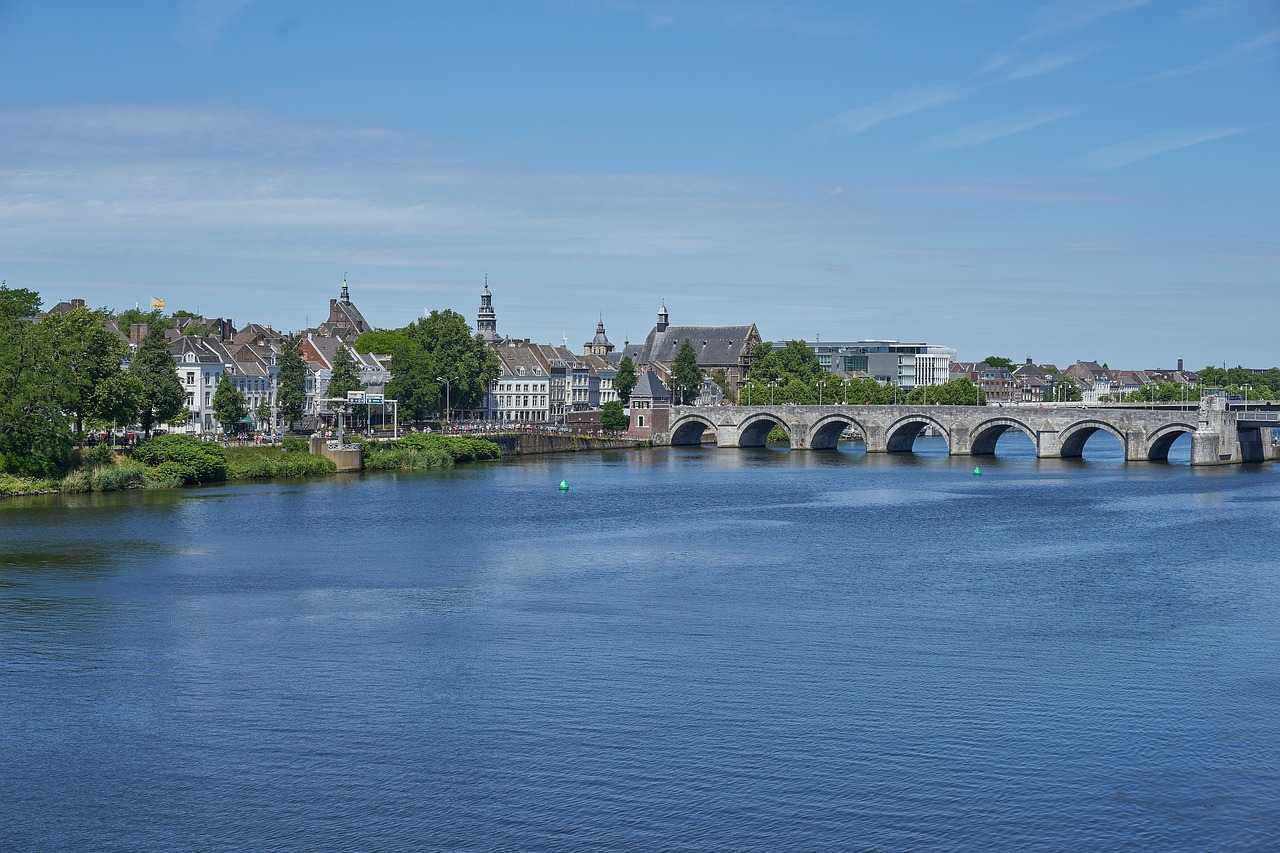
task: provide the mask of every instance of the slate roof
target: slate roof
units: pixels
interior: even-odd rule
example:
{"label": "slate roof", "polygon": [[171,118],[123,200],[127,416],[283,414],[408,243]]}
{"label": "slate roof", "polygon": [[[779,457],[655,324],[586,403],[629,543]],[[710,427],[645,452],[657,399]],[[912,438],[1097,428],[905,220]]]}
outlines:
{"label": "slate roof", "polygon": [[755,328],[753,324],[733,326],[669,326],[664,330],[652,329],[646,339],[639,357],[632,356],[638,363],[673,362],[682,343],[688,339],[695,352],[699,366],[717,366],[738,365],[747,354],[748,340]]}
{"label": "slate roof", "polygon": [[490,344],[502,364],[502,377],[546,377],[549,373],[548,366],[544,361],[537,345],[529,344],[522,341],[510,341],[512,342]]}
{"label": "slate roof", "polygon": [[671,398],[670,392],[658,376],[653,371],[642,371],[637,378],[637,382],[631,393],[631,398],[649,398],[657,400],[667,400]]}

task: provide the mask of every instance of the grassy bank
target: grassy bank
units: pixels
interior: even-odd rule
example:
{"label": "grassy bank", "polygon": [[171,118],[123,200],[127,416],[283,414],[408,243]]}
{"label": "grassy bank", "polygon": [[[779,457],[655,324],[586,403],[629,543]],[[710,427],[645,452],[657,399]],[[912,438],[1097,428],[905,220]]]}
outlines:
{"label": "grassy bank", "polygon": [[[308,452],[305,440],[287,439],[282,447],[223,447],[186,436],[168,435],[155,437],[138,446],[131,456],[116,453],[106,446],[97,446],[77,459],[78,467],[60,478],[41,479],[0,474],[0,497],[63,493],[70,494],[146,488],[163,489],[206,483],[306,478],[333,475],[337,469],[332,461]],[[443,436],[431,434],[412,434],[394,442],[362,444],[365,469],[411,471],[447,468],[459,463],[499,459],[500,449],[493,441],[465,436]]]}
{"label": "grassy bank", "polygon": [[411,471],[447,468],[459,463],[493,460],[500,458],[501,452],[497,444],[486,439],[464,436],[450,436],[414,433],[392,442],[362,445],[364,466],[368,470],[388,470]]}

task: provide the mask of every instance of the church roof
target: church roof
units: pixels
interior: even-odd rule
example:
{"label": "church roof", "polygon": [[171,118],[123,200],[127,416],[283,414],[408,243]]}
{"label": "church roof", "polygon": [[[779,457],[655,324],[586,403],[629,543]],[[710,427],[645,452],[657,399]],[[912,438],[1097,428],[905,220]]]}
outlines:
{"label": "church roof", "polygon": [[639,358],[644,363],[662,362],[669,363],[674,361],[682,343],[687,340],[693,346],[699,366],[737,364],[747,353],[749,339],[755,329],[754,324],[730,326],[669,326],[664,330],[652,329],[647,338]]}

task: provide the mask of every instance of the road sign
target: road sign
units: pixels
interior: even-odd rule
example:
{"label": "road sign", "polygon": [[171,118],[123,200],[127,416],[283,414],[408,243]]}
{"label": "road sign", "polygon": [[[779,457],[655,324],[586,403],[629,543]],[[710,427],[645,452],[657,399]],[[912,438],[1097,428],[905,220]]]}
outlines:
{"label": "road sign", "polygon": [[347,402],[364,402],[366,398],[366,393],[361,390],[353,390],[347,392]]}
{"label": "road sign", "polygon": [[380,393],[365,393],[364,400],[367,404],[374,405],[380,405],[384,403],[384,395]]}

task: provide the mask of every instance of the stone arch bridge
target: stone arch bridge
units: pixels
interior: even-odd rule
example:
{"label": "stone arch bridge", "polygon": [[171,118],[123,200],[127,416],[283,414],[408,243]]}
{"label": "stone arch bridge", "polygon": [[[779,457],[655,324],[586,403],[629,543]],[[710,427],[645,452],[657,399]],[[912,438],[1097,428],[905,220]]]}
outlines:
{"label": "stone arch bridge", "polygon": [[672,407],[669,430],[653,435],[654,444],[697,445],[713,437],[719,447],[760,447],[773,427],[782,427],[795,450],[834,450],[843,433],[850,432],[862,438],[869,453],[910,453],[916,436],[928,429],[944,437],[951,455],[993,455],[1000,436],[1010,430],[1023,432],[1031,441],[1039,458],[1081,457],[1087,438],[1101,430],[1120,440],[1127,461],[1166,461],[1172,443],[1182,435],[1191,435],[1193,465],[1219,465],[1270,460],[1276,456],[1270,429],[1280,427],[1277,412],[1231,411],[1223,399],[1207,399],[1196,409],[1041,405],[983,406],[836,405],[822,406],[794,405],[693,407]]}

